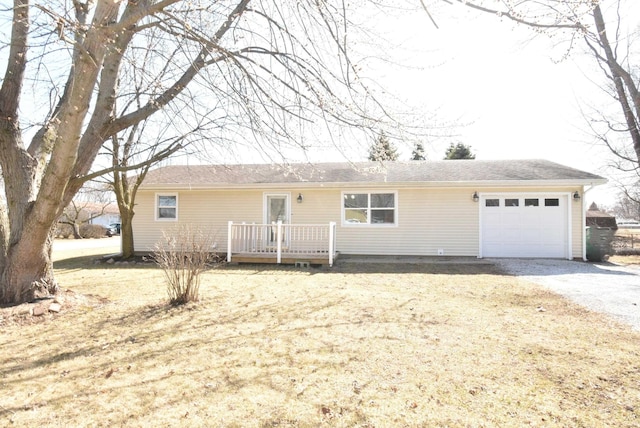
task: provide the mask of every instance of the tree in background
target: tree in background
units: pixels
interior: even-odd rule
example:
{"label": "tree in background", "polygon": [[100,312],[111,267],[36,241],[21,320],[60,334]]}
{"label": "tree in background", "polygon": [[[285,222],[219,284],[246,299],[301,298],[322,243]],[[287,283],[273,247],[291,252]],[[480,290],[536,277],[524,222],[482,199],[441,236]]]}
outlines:
{"label": "tree in background", "polygon": [[416,143],[412,152],[411,159],[411,160],[418,161],[425,160],[424,148],[422,144],[420,143]]}
{"label": "tree in background", "polygon": [[457,143],[455,146],[452,142],[447,149],[445,155],[444,160],[463,159],[475,159],[475,155],[471,151],[471,147],[466,145],[462,143]]}
{"label": "tree in background", "polygon": [[623,219],[640,221],[640,190],[640,186],[636,185],[636,193],[632,195],[625,193],[621,194],[612,209],[612,211],[618,220]]}
{"label": "tree in background", "polygon": [[381,132],[376,140],[371,146],[369,150],[369,154],[368,159],[371,161],[395,161],[398,159],[398,155],[396,147],[389,140],[384,132]]}
{"label": "tree in background", "polygon": [[58,223],[66,226],[71,229],[74,239],[82,239],[81,227],[106,214],[108,210],[114,203],[110,199],[110,194],[109,189],[92,182],[89,182],[79,190],[75,197],[63,211],[63,214],[58,218]]}

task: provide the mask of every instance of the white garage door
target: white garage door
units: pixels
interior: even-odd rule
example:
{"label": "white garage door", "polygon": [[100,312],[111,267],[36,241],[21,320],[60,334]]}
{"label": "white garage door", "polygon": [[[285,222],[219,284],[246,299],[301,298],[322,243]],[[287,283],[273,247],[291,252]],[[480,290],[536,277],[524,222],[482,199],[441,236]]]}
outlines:
{"label": "white garage door", "polygon": [[549,195],[537,194],[516,195],[512,194],[488,194],[482,196],[480,200],[481,208],[481,241],[482,257],[534,257],[567,258],[569,245],[568,228],[568,211],[567,196],[554,194]]}

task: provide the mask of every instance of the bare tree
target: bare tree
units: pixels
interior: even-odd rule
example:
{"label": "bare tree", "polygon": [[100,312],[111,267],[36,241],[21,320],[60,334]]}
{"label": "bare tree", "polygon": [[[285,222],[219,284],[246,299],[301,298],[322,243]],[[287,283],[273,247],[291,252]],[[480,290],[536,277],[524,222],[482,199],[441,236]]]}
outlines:
{"label": "bare tree", "polygon": [[[358,70],[350,54],[350,35],[356,30],[350,23],[348,5],[340,1],[317,1],[277,2],[250,0],[215,2],[208,0],[148,0],[126,1],[103,0],[45,1],[14,0],[11,8],[0,11],[11,24],[5,72],[0,89],[0,167],[5,183],[5,202],[0,208],[0,303],[15,304],[31,300],[40,293],[57,292],[51,261],[51,232],[56,221],[83,183],[92,177],[91,168],[104,142],[165,110],[179,123],[185,105],[193,106],[191,111],[210,110],[213,103],[222,127],[235,125],[257,141],[267,141],[276,147],[289,139],[292,130],[306,121],[320,120],[346,126],[379,127],[384,111],[358,79]],[[129,89],[124,78],[137,67],[153,90],[145,94],[140,105],[118,101]],[[30,95],[49,100],[49,109],[39,101],[38,108],[26,108]],[[139,51],[151,56],[144,70],[136,60]],[[369,114],[370,107],[379,108],[375,114]],[[146,44],[152,32],[154,44]],[[116,164],[115,170],[129,168]],[[30,111],[24,118],[20,111]]]}
{"label": "bare tree", "polygon": [[631,181],[636,185],[640,170],[640,94],[638,87],[640,77],[634,56],[639,52],[633,50],[632,43],[639,40],[637,21],[634,22],[635,30],[624,31],[624,19],[634,19],[634,15],[626,12],[625,8],[632,4],[623,0],[615,0],[608,3],[590,0],[563,1],[555,0],[533,0],[494,2],[492,7],[487,7],[481,0],[444,0],[448,3],[460,3],[466,6],[531,28],[537,32],[553,36],[564,41],[565,56],[577,49],[586,48],[601,72],[600,78],[593,76],[592,81],[602,81],[602,76],[607,83],[600,85],[617,106],[617,113],[597,111],[589,117],[589,125],[594,136],[607,147],[617,160],[615,168],[627,173],[631,172],[633,176]]}
{"label": "bare tree", "polygon": [[629,191],[620,194],[615,204],[611,209],[618,219],[624,219],[640,221],[640,187],[636,183],[635,192],[631,195]]}
{"label": "bare tree", "polygon": [[96,219],[106,214],[109,207],[112,206],[112,200],[109,200],[108,193],[108,189],[101,186],[97,186],[90,182],[80,189],[75,198],[64,208],[63,213],[58,220],[58,224],[63,224],[69,226],[75,239],[82,239],[81,228],[82,225],[91,223]]}
{"label": "bare tree", "polygon": [[122,259],[131,258],[134,254],[134,244],[132,222],[135,212],[135,200],[138,189],[144,180],[148,171],[154,166],[176,153],[187,145],[184,141],[188,138],[189,134],[167,140],[157,136],[157,132],[151,131],[145,137],[146,121],[127,129],[122,138],[118,135],[111,137],[111,145],[108,152],[112,162],[113,172],[109,175],[110,179],[109,183],[114,192],[121,219],[121,235]]}

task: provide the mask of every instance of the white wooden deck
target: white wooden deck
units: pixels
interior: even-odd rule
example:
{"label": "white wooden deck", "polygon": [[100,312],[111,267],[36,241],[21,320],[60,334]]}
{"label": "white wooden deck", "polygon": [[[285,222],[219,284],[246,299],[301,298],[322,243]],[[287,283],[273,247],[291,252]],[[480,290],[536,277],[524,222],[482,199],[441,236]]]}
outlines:
{"label": "white wooden deck", "polygon": [[336,245],[336,222],[325,224],[285,224],[281,222],[271,224],[239,223],[234,223],[230,221],[228,225],[227,262],[234,262],[269,263],[286,264],[308,263],[313,264],[326,264],[332,266],[337,256]]}

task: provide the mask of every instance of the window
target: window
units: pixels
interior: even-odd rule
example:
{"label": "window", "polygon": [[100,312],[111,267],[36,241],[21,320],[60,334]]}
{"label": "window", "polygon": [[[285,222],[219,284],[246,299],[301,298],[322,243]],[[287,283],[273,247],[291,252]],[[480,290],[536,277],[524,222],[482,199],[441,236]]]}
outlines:
{"label": "window", "polygon": [[372,193],[343,193],[343,216],[344,224],[355,224],[396,225],[396,193]]}
{"label": "window", "polygon": [[539,199],[535,198],[531,198],[533,199],[525,199],[525,206],[535,206],[535,207],[539,206]]}
{"label": "window", "polygon": [[498,207],[500,206],[499,201],[501,200],[497,199],[486,199],[485,202],[485,206],[488,207]]}
{"label": "window", "polygon": [[177,195],[156,195],[156,220],[177,220]]}
{"label": "window", "polygon": [[559,206],[559,199],[557,198],[549,198],[545,199],[545,206],[548,207],[554,207]]}
{"label": "window", "polygon": [[508,207],[518,207],[519,205],[519,199],[515,199],[505,199],[505,206]]}

